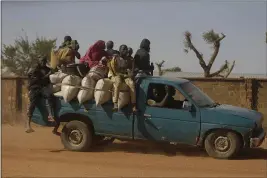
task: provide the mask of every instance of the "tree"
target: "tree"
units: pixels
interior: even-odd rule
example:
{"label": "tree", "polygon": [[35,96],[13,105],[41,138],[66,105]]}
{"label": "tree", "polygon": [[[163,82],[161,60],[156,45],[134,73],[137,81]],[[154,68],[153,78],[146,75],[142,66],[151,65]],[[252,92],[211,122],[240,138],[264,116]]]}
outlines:
{"label": "tree", "polygon": [[[235,61],[233,62],[231,66],[230,67],[228,61],[225,61],[225,64],[221,66],[221,68],[217,71],[213,73],[210,72],[212,66],[219,52],[221,41],[226,37],[222,32],[221,35],[220,35],[216,33],[212,30],[203,33],[203,38],[206,43],[212,45],[214,51],[213,52],[207,65],[204,59],[203,54],[198,51],[194,45],[192,41],[192,36],[190,32],[188,31],[185,32],[185,39],[184,43],[185,47],[184,51],[188,54],[189,50],[193,50],[199,60],[199,63],[202,68],[203,68],[205,77],[214,77],[218,76],[223,77],[225,78],[229,76],[233,69],[235,64]],[[221,74],[226,73],[223,75]]]}
{"label": "tree", "polygon": [[162,62],[156,63],[157,69],[158,67],[159,76],[161,76],[165,74],[167,72],[181,72],[182,71],[180,67],[176,67],[164,69],[162,69],[163,65],[165,62],[164,60],[160,61]]}
{"label": "tree", "polygon": [[160,63],[156,63],[156,65],[158,69],[159,74],[158,72],[159,76],[165,75],[163,74],[165,73],[162,69],[163,65],[165,62],[163,59]]}
{"label": "tree", "polygon": [[37,37],[35,41],[31,42],[28,39],[27,35],[23,36],[25,37],[20,37],[16,39],[13,45],[3,45],[1,58],[2,64],[2,66],[11,72],[18,76],[27,76],[27,74],[33,66],[37,64],[39,55],[48,55],[48,58],[52,49],[55,49],[56,45],[56,39],[47,39],[43,37]]}
{"label": "tree", "polygon": [[164,69],[165,72],[181,72],[182,71],[180,67],[174,67],[170,68]]}

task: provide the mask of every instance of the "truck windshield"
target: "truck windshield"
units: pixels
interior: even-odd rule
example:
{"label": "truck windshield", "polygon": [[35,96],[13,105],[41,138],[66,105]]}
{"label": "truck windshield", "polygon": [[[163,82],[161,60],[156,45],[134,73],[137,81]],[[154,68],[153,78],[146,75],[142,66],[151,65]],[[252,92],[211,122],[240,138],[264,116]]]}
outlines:
{"label": "truck windshield", "polygon": [[191,82],[188,82],[180,84],[181,89],[200,107],[215,107],[217,104],[208,96],[192,83]]}

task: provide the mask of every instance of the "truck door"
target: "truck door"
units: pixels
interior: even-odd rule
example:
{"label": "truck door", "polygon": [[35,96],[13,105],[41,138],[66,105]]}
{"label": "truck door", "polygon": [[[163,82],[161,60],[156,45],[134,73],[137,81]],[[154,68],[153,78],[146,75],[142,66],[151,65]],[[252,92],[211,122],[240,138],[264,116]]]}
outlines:
{"label": "truck door", "polygon": [[178,89],[174,86],[169,86],[174,88],[174,92],[171,101],[167,102],[168,103],[161,107],[155,106],[151,106],[147,104],[147,100],[152,96],[153,90],[162,90],[162,86],[164,91],[165,84],[153,83],[147,82],[146,86],[144,90],[138,99],[143,98],[143,102],[137,104],[140,104],[140,111],[137,115],[134,127],[135,139],[146,139],[160,141],[178,142],[183,143],[190,144],[194,145],[199,134],[200,128],[200,113],[196,110],[190,111],[187,109],[183,108],[183,102],[185,98]]}

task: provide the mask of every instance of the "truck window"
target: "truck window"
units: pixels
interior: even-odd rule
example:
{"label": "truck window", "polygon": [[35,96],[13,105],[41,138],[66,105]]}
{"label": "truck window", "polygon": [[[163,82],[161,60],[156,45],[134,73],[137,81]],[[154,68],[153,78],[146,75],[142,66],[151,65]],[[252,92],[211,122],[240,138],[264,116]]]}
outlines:
{"label": "truck window", "polygon": [[[148,90],[147,105],[148,105],[152,107],[159,107],[173,109],[182,109],[183,103],[185,99],[185,98],[180,92],[180,91],[169,85],[159,84],[150,84],[148,88]],[[169,93],[169,94],[167,97],[166,87],[168,87]]]}
{"label": "truck window", "polygon": [[183,91],[200,107],[209,107],[214,105],[215,103],[212,99],[201,90],[200,89],[190,82],[187,82],[180,85],[180,86]]}

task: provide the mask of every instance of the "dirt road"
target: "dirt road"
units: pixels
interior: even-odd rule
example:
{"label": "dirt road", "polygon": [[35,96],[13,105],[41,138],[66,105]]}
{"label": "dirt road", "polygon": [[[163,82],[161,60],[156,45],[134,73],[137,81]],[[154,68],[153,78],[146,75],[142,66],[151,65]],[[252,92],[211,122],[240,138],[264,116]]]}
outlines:
{"label": "dirt road", "polygon": [[195,148],[180,146],[176,149],[176,155],[170,155],[166,153],[160,148],[154,144],[148,143],[115,142],[111,145],[104,148],[99,148],[92,152],[81,153],[65,151],[60,141],[60,138],[51,134],[51,128],[35,128],[36,132],[29,134],[25,133],[23,127],[14,127],[6,125],[2,125],[2,175],[5,177],[94,177],[149,177],[220,177],[267,177],[266,165],[267,149],[259,149],[251,151],[245,151],[238,160],[217,160],[210,158],[202,151]]}

